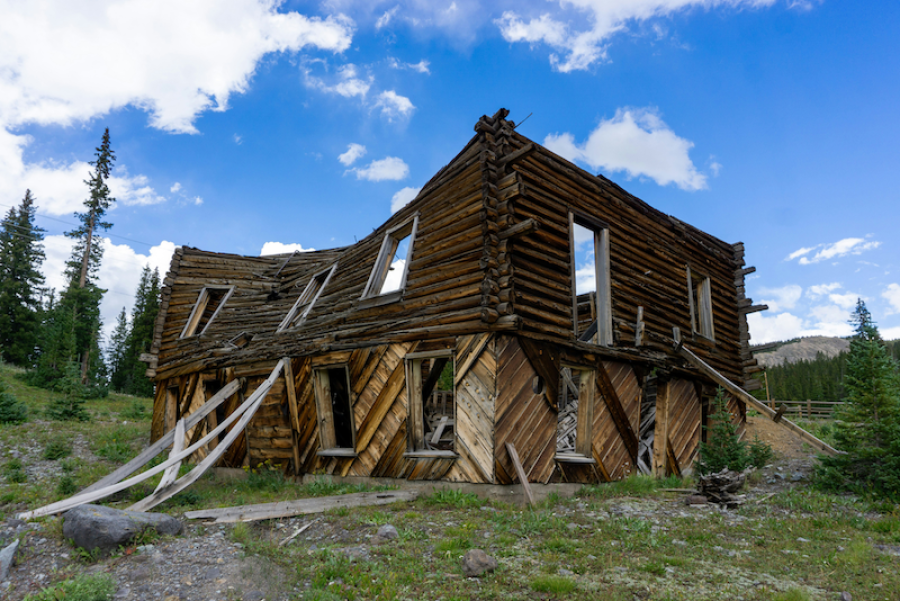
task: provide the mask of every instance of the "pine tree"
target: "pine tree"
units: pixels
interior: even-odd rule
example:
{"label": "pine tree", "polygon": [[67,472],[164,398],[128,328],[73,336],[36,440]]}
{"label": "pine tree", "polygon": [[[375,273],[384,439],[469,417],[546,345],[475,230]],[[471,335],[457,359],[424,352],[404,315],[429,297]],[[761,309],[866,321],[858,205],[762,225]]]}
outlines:
{"label": "pine tree", "polygon": [[45,282],[39,268],[45,257],[41,242],[44,230],[34,225],[35,211],[34,200],[30,190],[26,190],[25,195],[20,205],[11,209],[0,225],[0,358],[18,365],[27,365],[34,357],[40,325],[40,286]]}
{"label": "pine tree", "polygon": [[107,361],[110,372],[110,385],[113,390],[117,392],[123,392],[127,384],[126,367],[126,355],[130,332],[125,307],[118,316],[116,325],[111,338]]}
{"label": "pine tree", "polygon": [[[68,302],[72,305],[77,323],[83,324],[76,336],[76,349],[81,360],[81,383],[87,385],[92,365],[103,359],[96,352],[99,348],[98,338],[101,325],[99,318],[99,303],[105,291],[98,288],[93,281],[98,271],[102,257],[102,240],[98,232],[108,230],[113,225],[103,220],[107,211],[116,200],[110,194],[107,184],[116,156],[111,147],[108,127],[102,137],[101,146],[95,149],[95,160],[90,162],[94,169],[86,182],[90,191],[89,198],[84,201],[85,211],[74,215],[81,222],[79,227],[66,233],[67,236],[76,240],[71,257],[67,263],[66,273],[71,281],[63,296],[63,302]],[[82,335],[85,328],[91,332],[89,336]]]}
{"label": "pine tree", "polygon": [[844,386],[848,398],[837,415],[839,420],[835,426],[835,446],[845,454],[822,458],[817,473],[819,483],[829,489],[840,490],[844,489],[900,501],[900,383],[897,365],[884,343],[872,318],[863,301],[859,299],[851,320],[855,330],[846,364]]}
{"label": "pine tree", "polygon": [[140,356],[144,353],[149,351],[152,343],[156,319],[159,312],[160,280],[158,270],[150,271],[149,267],[145,267],[142,273],[141,279],[135,298],[135,305],[132,312],[132,327],[128,347],[127,355],[131,373],[130,381],[131,385],[129,393],[139,396],[153,396],[153,383],[145,374],[147,369],[146,364],[140,361]]}

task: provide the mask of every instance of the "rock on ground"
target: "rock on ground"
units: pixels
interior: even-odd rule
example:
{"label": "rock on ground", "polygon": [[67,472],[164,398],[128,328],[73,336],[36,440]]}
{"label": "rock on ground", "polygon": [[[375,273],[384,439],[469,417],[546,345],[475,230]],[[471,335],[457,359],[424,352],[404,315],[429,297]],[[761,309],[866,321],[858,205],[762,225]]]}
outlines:
{"label": "rock on ground", "polygon": [[0,551],[0,582],[4,581],[8,578],[10,570],[15,561],[16,552],[20,542],[17,540]]}
{"label": "rock on ground", "polygon": [[478,577],[487,572],[493,571],[497,568],[498,564],[496,559],[488,555],[481,549],[472,549],[467,552],[463,558],[463,571],[466,577]]}
{"label": "rock on ground", "polygon": [[103,552],[109,552],[127,543],[143,532],[152,530],[162,535],[176,535],[182,533],[183,525],[179,520],[163,514],[127,511],[96,505],[82,505],[64,513],[63,535],[68,539],[72,539],[76,545],[90,552],[99,549]]}

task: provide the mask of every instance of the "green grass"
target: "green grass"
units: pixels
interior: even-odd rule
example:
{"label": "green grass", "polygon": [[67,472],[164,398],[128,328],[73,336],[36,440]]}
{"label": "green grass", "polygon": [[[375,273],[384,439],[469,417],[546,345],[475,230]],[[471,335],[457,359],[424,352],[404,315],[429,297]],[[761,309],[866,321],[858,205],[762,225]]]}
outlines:
{"label": "green grass", "polygon": [[116,585],[112,577],[105,574],[99,575],[81,575],[43,590],[39,593],[27,596],[24,601],[107,601],[113,598],[116,589]]}
{"label": "green grass", "polygon": [[559,595],[568,593],[574,590],[576,585],[572,580],[561,576],[549,575],[543,575],[532,579],[530,585],[534,591]]}

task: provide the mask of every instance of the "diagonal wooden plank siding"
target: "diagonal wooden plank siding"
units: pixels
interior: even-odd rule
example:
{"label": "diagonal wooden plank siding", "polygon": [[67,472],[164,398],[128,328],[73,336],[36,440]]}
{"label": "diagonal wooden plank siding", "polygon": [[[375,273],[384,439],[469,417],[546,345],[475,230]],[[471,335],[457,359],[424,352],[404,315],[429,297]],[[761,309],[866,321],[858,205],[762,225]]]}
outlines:
{"label": "diagonal wooden plank siding", "polygon": [[692,467],[697,456],[698,448],[701,437],[701,405],[694,383],[683,379],[672,379],[669,384],[670,389],[668,437],[672,447],[679,470],[683,473]]}
{"label": "diagonal wooden plank siding", "polygon": [[544,483],[549,481],[553,473],[556,447],[557,413],[547,402],[543,394],[534,392],[533,383],[538,374],[520,345],[518,338],[510,336],[498,336],[496,344],[499,364],[496,418],[496,482],[502,484],[510,484],[517,480],[505,446],[508,441],[514,444],[530,481]]}

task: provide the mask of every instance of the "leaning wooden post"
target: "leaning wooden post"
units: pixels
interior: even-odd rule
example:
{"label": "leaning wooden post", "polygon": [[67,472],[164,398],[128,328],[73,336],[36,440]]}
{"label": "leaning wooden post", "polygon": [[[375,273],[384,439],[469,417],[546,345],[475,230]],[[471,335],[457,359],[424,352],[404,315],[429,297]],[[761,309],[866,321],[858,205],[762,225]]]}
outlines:
{"label": "leaning wooden post", "polygon": [[507,441],[506,446],[507,450],[516,472],[522,485],[526,500],[530,507],[535,507],[535,500],[529,483],[527,474],[525,472],[513,443]]}
{"label": "leaning wooden post", "polygon": [[657,384],[655,427],[653,445],[653,462],[652,473],[657,478],[665,478],[667,469],[668,425],[668,407],[670,386],[668,380],[658,379]]}
{"label": "leaning wooden post", "polygon": [[807,398],[807,419],[812,419],[812,409],[811,400]]}

